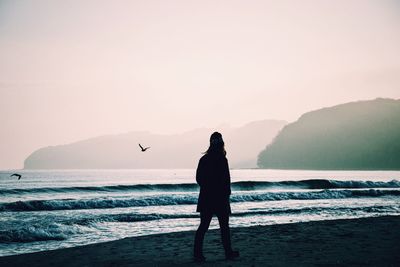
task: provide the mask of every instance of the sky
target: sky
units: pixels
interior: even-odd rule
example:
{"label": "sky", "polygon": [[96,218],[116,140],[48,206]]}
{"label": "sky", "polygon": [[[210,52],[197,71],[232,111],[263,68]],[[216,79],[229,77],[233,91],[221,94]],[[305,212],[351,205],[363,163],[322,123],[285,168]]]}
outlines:
{"label": "sky", "polygon": [[305,112],[342,103],[380,97],[400,99],[400,1],[377,0],[249,1],[223,0],[219,1],[161,0],[132,1],[42,0],[0,0],[0,169],[22,168],[25,157],[42,146],[64,144],[101,135],[143,130],[163,134],[179,133],[201,127],[213,128],[221,124],[239,126],[255,120],[278,119],[293,122]]}

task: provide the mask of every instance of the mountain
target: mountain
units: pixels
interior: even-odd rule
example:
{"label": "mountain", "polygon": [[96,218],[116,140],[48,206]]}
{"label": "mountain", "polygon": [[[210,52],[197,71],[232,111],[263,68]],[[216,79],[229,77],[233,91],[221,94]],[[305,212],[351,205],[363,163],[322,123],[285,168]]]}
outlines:
{"label": "mountain", "polygon": [[258,166],[262,168],[293,169],[319,169],[324,170],[328,169],[337,170],[396,170],[400,169],[400,100],[378,98],[374,100],[353,102],[309,112],[301,116],[296,122],[286,125],[272,142],[258,156]]}
{"label": "mountain", "polygon": [[[275,120],[264,120],[250,123],[239,128],[224,127],[217,129],[202,128],[180,134],[170,135],[153,134],[148,132],[131,132],[123,134],[103,136],[89,139],[70,144],[46,147],[34,151],[24,162],[24,169],[70,169],[139,168],[195,168],[202,153],[207,150],[209,143],[209,137],[214,130],[220,131],[223,135],[225,141],[228,159],[232,168],[256,168],[257,156],[264,146],[270,142],[287,122]],[[145,152],[141,152],[138,143],[152,147]]]}

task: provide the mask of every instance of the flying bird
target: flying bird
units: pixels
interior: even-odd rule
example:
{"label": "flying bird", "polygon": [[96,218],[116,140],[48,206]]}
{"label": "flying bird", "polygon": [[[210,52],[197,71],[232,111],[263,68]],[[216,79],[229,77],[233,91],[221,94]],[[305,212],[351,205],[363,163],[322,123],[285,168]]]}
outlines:
{"label": "flying bird", "polygon": [[151,147],[147,147],[143,148],[141,144],[139,142],[139,147],[140,147],[142,152],[144,152]]}
{"label": "flying bird", "polygon": [[19,178],[17,179],[20,180],[22,175],[15,173],[10,176],[11,177],[15,176]]}

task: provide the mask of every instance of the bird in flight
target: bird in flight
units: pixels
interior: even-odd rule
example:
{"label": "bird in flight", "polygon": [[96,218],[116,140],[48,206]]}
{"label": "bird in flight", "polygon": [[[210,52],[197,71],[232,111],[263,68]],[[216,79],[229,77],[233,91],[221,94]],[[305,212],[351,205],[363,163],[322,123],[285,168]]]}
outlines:
{"label": "bird in flight", "polygon": [[22,175],[15,173],[10,176],[11,177],[15,176],[19,178],[17,179],[20,180]]}
{"label": "bird in flight", "polygon": [[144,152],[151,147],[146,147],[144,148],[139,142],[139,147],[140,147],[142,152]]}

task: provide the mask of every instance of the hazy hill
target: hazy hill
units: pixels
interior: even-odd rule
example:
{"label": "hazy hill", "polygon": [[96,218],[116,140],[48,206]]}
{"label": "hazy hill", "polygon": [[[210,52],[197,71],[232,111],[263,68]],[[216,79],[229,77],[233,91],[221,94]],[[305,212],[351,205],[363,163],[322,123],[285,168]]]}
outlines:
{"label": "hazy hill", "polygon": [[[24,162],[24,168],[31,169],[77,169],[100,168],[195,168],[202,153],[208,148],[209,136],[215,130],[203,128],[175,135],[160,135],[147,132],[132,132],[124,134],[103,136],[65,145],[53,146],[42,148],[32,153]],[[232,168],[249,168],[256,167],[257,156],[264,146],[270,142],[287,122],[274,120],[266,120],[253,122],[238,128],[225,127],[218,129],[224,136],[230,164]],[[138,143],[152,147],[143,154],[138,147]]]}
{"label": "hazy hill", "polygon": [[377,169],[400,169],[400,100],[384,99],[377,99],[368,101],[353,102],[310,112],[303,115],[296,122],[286,125],[272,143],[261,152],[258,159],[258,166],[262,168],[301,169],[356,169],[360,170]]}

